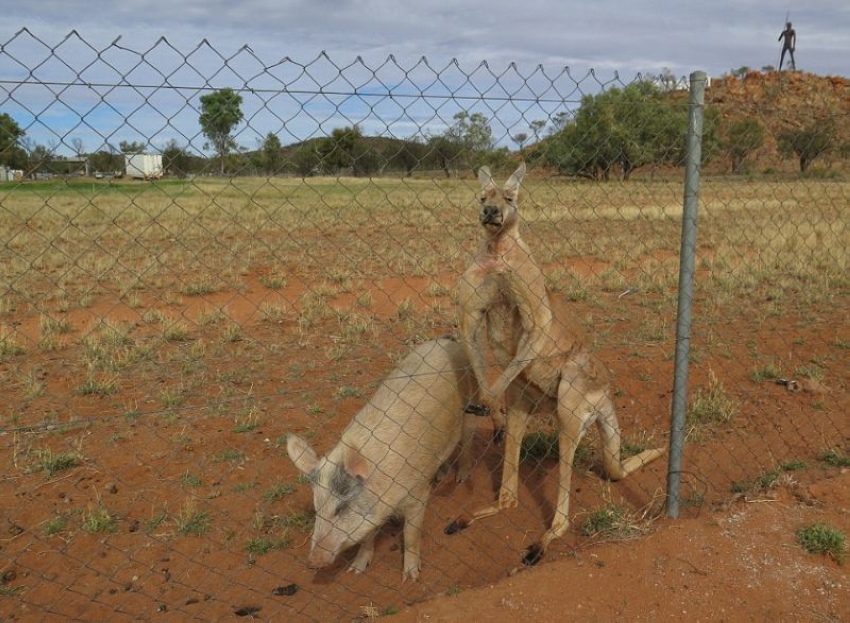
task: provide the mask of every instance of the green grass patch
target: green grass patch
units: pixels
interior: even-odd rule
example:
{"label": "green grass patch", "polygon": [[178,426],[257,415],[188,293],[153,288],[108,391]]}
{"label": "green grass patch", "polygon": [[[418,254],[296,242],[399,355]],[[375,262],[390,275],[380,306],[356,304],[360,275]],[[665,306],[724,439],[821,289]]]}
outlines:
{"label": "green grass patch", "polygon": [[846,555],[846,542],[845,535],[840,531],[823,523],[817,523],[802,527],[796,531],[796,540],[805,551],[814,554],[826,555],[840,564],[844,562]]}
{"label": "green grass patch", "polygon": [[258,408],[252,406],[234,417],[234,423],[233,433],[246,433],[255,430],[258,426],[260,421]]}
{"label": "green grass patch", "polygon": [[262,494],[262,499],[267,502],[275,502],[280,500],[294,492],[296,489],[296,485],[289,483],[279,483],[274,485]]}
{"label": "green grass patch", "polygon": [[90,376],[81,383],[76,389],[76,393],[82,396],[99,396],[104,397],[114,394],[118,388],[118,378],[113,376]]}
{"label": "green grass patch", "polygon": [[781,371],[775,362],[771,362],[753,370],[750,375],[750,379],[756,382],[774,381],[781,377]]}
{"label": "green grass patch", "polygon": [[57,515],[47,520],[43,525],[43,531],[46,536],[50,536],[59,534],[65,530],[69,519],[64,515]]}
{"label": "green grass patch", "polygon": [[842,452],[836,449],[829,449],[824,451],[818,456],[818,460],[823,462],[832,467],[850,467],[850,455]]}
{"label": "green grass patch", "polygon": [[293,512],[281,518],[281,525],[289,529],[295,529],[306,533],[312,530],[315,520],[315,511],[299,511],[297,512]]}
{"label": "green grass patch", "polygon": [[168,513],[162,512],[156,515],[145,521],[145,525],[148,533],[150,533],[157,529],[158,527],[168,520]]}
{"label": "green grass patch", "polygon": [[201,296],[214,293],[220,289],[210,279],[202,279],[200,280],[194,281],[184,284],[181,290],[181,293],[187,296]]}
{"label": "green grass patch", "polygon": [[14,336],[7,334],[4,329],[0,334],[0,361],[6,361],[15,356],[24,354],[26,350],[16,342]]}
{"label": "green grass patch", "polygon": [[714,425],[730,423],[736,416],[739,410],[738,401],[731,397],[712,370],[710,369],[708,383],[706,387],[697,388],[693,393],[686,415],[687,424],[694,428],[709,427]]}
{"label": "green grass patch", "polygon": [[591,513],[582,521],[580,528],[581,534],[586,537],[604,535],[619,538],[624,538],[630,536],[639,531],[638,527],[631,519],[625,509],[615,505],[610,504]]}
{"label": "green grass patch", "polygon": [[808,464],[804,461],[800,460],[791,460],[781,463],[779,466],[780,469],[785,472],[791,472],[802,471],[808,468]]}
{"label": "green grass patch", "polygon": [[190,488],[199,487],[202,485],[202,481],[200,477],[196,475],[186,472],[180,476],[179,482],[182,487],[188,487]]}
{"label": "green grass patch", "polygon": [[35,451],[36,461],[36,465],[39,471],[43,471],[49,477],[53,477],[58,473],[72,468],[81,465],[83,458],[78,452],[70,451],[55,454],[49,449],[39,450]]}
{"label": "green grass patch", "polygon": [[349,386],[344,386],[339,388],[335,391],[333,395],[334,399],[358,398],[362,396],[362,392],[358,388]]}
{"label": "green grass patch", "polygon": [[768,471],[752,480],[748,481],[737,481],[732,483],[729,490],[733,493],[742,493],[760,491],[767,491],[782,481],[782,477],[785,473],[805,470],[809,467],[804,461],[798,460],[790,460],[782,463],[777,467]]}
{"label": "green grass patch", "polygon": [[290,546],[291,540],[288,536],[274,538],[268,537],[258,537],[250,539],[245,545],[245,549],[249,554],[256,555],[263,555],[275,550],[285,549]]}
{"label": "green grass patch", "polygon": [[234,449],[228,449],[219,454],[215,455],[210,459],[214,463],[221,463],[239,461],[245,458],[245,453],[242,451]]}
{"label": "green grass patch", "polygon": [[536,431],[525,436],[522,441],[520,455],[520,462],[532,461],[539,463],[548,460],[556,460],[559,455],[559,437],[557,431]]}
{"label": "green grass patch", "polygon": [[[549,460],[557,460],[559,456],[559,435],[558,431],[536,431],[524,436],[521,446],[520,457],[521,462],[531,462],[538,463]],[[585,437],[576,448],[573,460],[573,467],[584,469],[590,469],[593,465],[596,456],[593,446]],[[623,450],[626,455],[642,445],[636,444],[629,444],[623,443]]]}
{"label": "green grass patch", "polygon": [[117,518],[110,513],[104,506],[98,505],[97,507],[91,508],[83,515],[82,525],[82,529],[87,532],[92,534],[107,533],[113,533],[117,531]]}
{"label": "green grass patch", "polygon": [[186,503],[174,520],[178,534],[189,536],[202,536],[210,528],[211,522],[208,512],[197,510],[193,502]]}

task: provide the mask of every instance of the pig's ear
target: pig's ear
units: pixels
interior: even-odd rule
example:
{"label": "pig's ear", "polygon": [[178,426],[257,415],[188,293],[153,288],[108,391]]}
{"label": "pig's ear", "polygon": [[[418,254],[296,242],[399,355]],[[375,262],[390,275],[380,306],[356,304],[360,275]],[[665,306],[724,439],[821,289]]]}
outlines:
{"label": "pig's ear", "polygon": [[357,449],[350,448],[346,448],[345,455],[345,471],[358,480],[363,481],[368,477],[371,470],[370,464]]}
{"label": "pig's ear", "polygon": [[316,453],[310,446],[307,441],[297,435],[291,433],[287,435],[287,452],[291,460],[298,469],[304,474],[308,474],[314,470],[318,462],[318,457]]}

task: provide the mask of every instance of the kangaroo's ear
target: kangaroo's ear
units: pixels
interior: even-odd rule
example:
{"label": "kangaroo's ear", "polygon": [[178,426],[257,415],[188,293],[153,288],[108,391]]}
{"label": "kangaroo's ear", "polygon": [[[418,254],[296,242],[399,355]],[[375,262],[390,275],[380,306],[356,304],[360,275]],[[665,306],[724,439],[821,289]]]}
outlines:
{"label": "kangaroo's ear", "polygon": [[287,435],[287,452],[291,460],[294,464],[305,476],[314,470],[318,462],[318,457],[316,453],[310,446],[307,441],[297,435],[291,433]]}
{"label": "kangaroo's ear", "polygon": [[510,177],[505,184],[504,189],[506,191],[514,193],[518,193],[519,187],[526,173],[526,163],[522,161],[518,167]]}
{"label": "kangaroo's ear", "polygon": [[478,178],[481,185],[482,191],[495,185],[494,184],[491,172],[488,166],[482,166],[478,171]]}

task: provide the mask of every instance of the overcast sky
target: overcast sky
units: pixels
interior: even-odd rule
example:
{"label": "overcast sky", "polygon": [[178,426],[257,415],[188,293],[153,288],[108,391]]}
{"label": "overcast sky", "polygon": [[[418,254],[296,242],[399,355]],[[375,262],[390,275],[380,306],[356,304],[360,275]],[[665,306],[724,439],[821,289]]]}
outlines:
{"label": "overcast sky", "polygon": [[[57,118],[69,112],[35,101],[45,93],[30,92],[13,86],[45,58],[44,50],[58,46],[58,56],[77,76],[92,62],[78,45],[60,45],[72,29],[95,53],[105,49],[120,36],[118,47],[142,54],[164,37],[176,57],[185,58],[209,86],[235,77],[216,73],[226,59],[234,58],[238,83],[287,57],[296,63],[308,64],[324,51],[336,66],[347,66],[359,57],[371,68],[380,67],[391,55],[401,67],[412,67],[424,56],[431,67],[446,68],[456,59],[462,72],[473,72],[485,60],[490,70],[499,75],[513,63],[524,77],[541,66],[548,76],[559,74],[566,67],[580,81],[592,70],[603,83],[615,75],[627,83],[639,75],[656,75],[667,69],[679,78],[699,69],[715,77],[746,65],[755,69],[778,64],[781,45],[777,40],[788,14],[797,32],[797,68],[822,75],[850,76],[850,3],[846,0],[807,0],[796,5],[747,0],[708,0],[698,3],[685,0],[609,0],[605,3],[531,0],[417,0],[206,0],[148,0],[136,2],[89,0],[43,0],[4,3],[0,32],[0,113],[13,109],[36,113],[21,122],[31,127],[31,135],[42,136],[48,112]],[[154,125],[137,110],[136,134],[163,139],[180,126],[180,110],[165,111],[167,131]],[[126,75],[139,55],[106,55],[115,75]],[[63,95],[71,116],[86,117],[71,88]],[[279,129],[257,117],[248,122],[258,134]],[[95,134],[115,141],[124,130],[95,130]],[[265,98],[257,107],[264,112],[274,108],[274,101]],[[198,139],[188,127],[177,132],[194,143]],[[15,35],[23,28],[45,46],[33,45],[29,35]],[[102,102],[111,103],[112,93],[98,92]],[[39,80],[48,81],[48,63],[40,71]],[[70,136],[67,128],[55,134],[63,142]],[[126,119],[128,111],[115,103],[119,115]],[[550,112],[542,110],[522,113],[526,117]],[[196,109],[185,113],[197,120]]]}

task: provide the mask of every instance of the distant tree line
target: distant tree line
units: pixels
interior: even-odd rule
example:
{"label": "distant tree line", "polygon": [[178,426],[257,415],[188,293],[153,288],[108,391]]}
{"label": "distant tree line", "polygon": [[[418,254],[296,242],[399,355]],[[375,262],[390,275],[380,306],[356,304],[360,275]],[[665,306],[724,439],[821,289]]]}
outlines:
{"label": "distant tree line", "polygon": [[[200,127],[208,141],[203,148],[215,152],[213,161],[172,140],[160,148],[166,174],[177,178],[189,175],[328,175],[375,176],[392,174],[411,175],[418,171],[441,171],[445,176],[472,171],[485,164],[498,168],[512,157],[507,147],[497,145],[489,119],[481,113],[461,111],[454,115],[451,125],[440,133],[407,138],[365,136],[358,125],[335,128],[330,134],[286,146],[270,131],[254,149],[238,146],[233,130],[244,120],[241,95],[230,89],[220,89],[201,97]],[[642,81],[584,96],[575,112],[563,112],[548,120],[529,121],[529,132],[517,132],[510,137],[526,159],[565,175],[602,181],[617,177],[626,181],[638,169],[679,166],[684,162],[687,125],[687,98],[675,97],[652,81]],[[705,162],[723,157],[732,173],[748,172],[752,157],[765,143],[766,130],[756,118],[739,118],[724,122],[715,109],[707,108],[702,151]],[[43,171],[70,172],[53,148],[30,143],[24,130],[6,113],[0,113],[0,164],[30,173]],[[781,154],[795,157],[803,173],[820,156],[834,150],[847,157],[850,147],[839,144],[833,122],[819,118],[807,124],[789,124],[775,137]],[[71,146],[78,160],[84,157],[91,171],[113,172],[123,170],[124,154],[152,151],[152,146],[144,142],[121,141],[117,148],[108,145],[98,151],[86,153],[81,140],[71,139]]]}
{"label": "distant tree line", "polygon": [[559,131],[547,141],[543,154],[547,162],[562,174],[586,177],[596,180],[607,180],[615,173],[627,180],[636,169],[649,165],[678,165],[684,161],[687,124],[687,103],[669,99],[660,88],[648,81],[632,83],[624,88],[612,88],[597,95],[585,95],[575,116]]}

